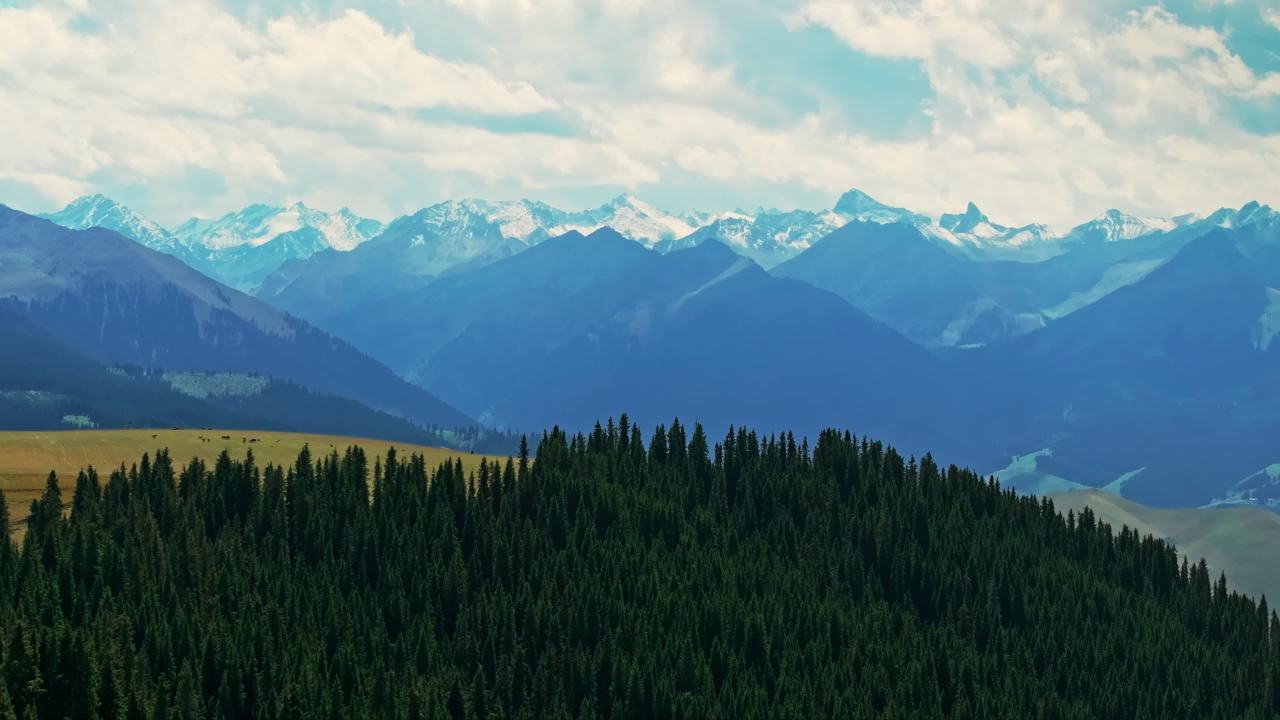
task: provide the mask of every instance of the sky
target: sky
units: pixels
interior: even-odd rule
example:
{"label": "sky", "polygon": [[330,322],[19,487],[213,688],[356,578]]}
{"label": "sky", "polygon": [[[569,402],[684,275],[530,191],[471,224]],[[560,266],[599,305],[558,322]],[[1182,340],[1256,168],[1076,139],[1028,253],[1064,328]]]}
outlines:
{"label": "sky", "polygon": [[1160,4],[1082,0],[700,0],[378,0],[361,4],[271,1],[72,0],[0,2],[0,203],[43,213],[82,195],[101,192],[170,227],[191,216],[211,217],[256,202],[350,209],[383,220],[450,198],[539,199],[570,210],[595,206],[625,191],[670,211],[830,207],[842,192],[856,186],[884,202],[937,216],[974,201],[997,222],[1068,227],[1113,207],[1140,215],[1171,215],[1258,200],[1280,206],[1280,1],[1166,0]]}

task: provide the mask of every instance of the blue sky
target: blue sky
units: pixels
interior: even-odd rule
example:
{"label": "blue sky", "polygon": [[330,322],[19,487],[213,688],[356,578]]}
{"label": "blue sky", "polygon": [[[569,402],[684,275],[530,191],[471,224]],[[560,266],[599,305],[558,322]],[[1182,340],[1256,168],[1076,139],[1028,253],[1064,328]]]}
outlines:
{"label": "blue sky", "polygon": [[1254,199],[1280,204],[1280,7],[1271,2],[1188,0],[1158,4],[1054,0],[897,0],[703,0],[386,0],[361,4],[137,0],[0,2],[0,203],[44,212],[89,191],[110,195],[167,225],[259,202],[343,206],[384,220],[444,199],[529,197],[569,208],[592,206],[625,191],[671,210],[830,206],[842,191],[856,186],[886,202],[937,215],[974,200],[998,221],[1069,226],[1113,206],[1139,215],[1205,211]]}

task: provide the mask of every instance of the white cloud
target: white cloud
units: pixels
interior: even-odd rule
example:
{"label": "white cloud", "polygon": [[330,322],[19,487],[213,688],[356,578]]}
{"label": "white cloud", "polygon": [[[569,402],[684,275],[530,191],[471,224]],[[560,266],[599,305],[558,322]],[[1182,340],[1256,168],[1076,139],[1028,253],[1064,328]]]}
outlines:
{"label": "white cloud", "polygon": [[359,101],[390,108],[408,108],[448,106],[494,114],[521,114],[556,109],[557,103],[541,95],[526,82],[501,82],[485,69],[471,65],[444,61],[417,50],[411,33],[391,34],[365,14],[348,9],[341,17],[327,22],[311,23],[288,17],[268,22],[265,36],[266,50],[253,58],[246,71],[254,77],[255,95],[274,93],[282,89],[339,102]]}
{"label": "white cloud", "polygon": [[1261,16],[1264,22],[1274,28],[1280,31],[1280,9],[1265,7],[1261,9]]}
{"label": "white cloud", "polygon": [[[0,132],[6,139],[6,151],[0,155],[0,177],[23,182],[60,203],[90,186],[89,177],[107,171],[135,183],[152,183],[194,167],[215,171],[233,185],[257,188],[315,183],[288,170],[292,166],[312,165],[306,158],[286,155],[280,140],[291,133],[311,140],[308,147],[289,146],[288,151],[323,156],[354,145],[373,155],[385,150],[418,154],[420,163],[444,156],[442,144],[459,136],[460,129],[419,120],[414,111],[438,107],[496,116],[552,111],[560,106],[526,82],[501,79],[481,66],[445,60],[418,50],[410,33],[390,31],[363,13],[351,10],[327,21],[282,16],[256,28],[209,4],[152,2],[138,12],[91,19],[104,25],[101,31],[79,30],[77,13],[59,5],[0,9],[0,105],[22,111],[0,113]],[[521,177],[521,164],[536,168],[546,163],[528,154],[529,138],[521,152],[514,152],[509,139],[480,130],[465,133],[476,164],[491,172],[497,162],[511,163],[514,177]],[[570,149],[582,157],[596,150],[607,159],[594,166],[581,162],[568,164],[579,181],[634,183],[650,176],[635,163],[613,163],[618,154],[583,140]]]}
{"label": "white cloud", "polygon": [[988,68],[1004,68],[1013,62],[1017,52],[996,22],[975,3],[953,2],[949,0],[924,0],[918,3],[887,3],[868,0],[813,0],[787,20],[792,27],[815,25],[826,27],[852,47],[874,55],[933,61],[962,54],[972,64]]}
{"label": "white cloud", "polygon": [[234,117],[266,98],[287,101],[316,96],[334,104],[369,104],[398,109],[446,106],[489,114],[516,115],[554,109],[558,105],[524,82],[502,81],[483,68],[433,57],[415,48],[413,34],[389,32],[364,13],[352,9],[329,21],[285,17],[268,21],[263,29],[253,28],[226,12],[201,2],[152,2],[141,12],[120,18],[95,18],[111,23],[105,34],[75,31],[72,16],[50,12],[41,7],[0,9],[1,62],[11,80],[34,91],[50,82],[78,92],[113,92],[132,102],[172,110],[188,110]]}
{"label": "white cloud", "polygon": [[[780,197],[829,200],[854,185],[886,201],[937,214],[973,199],[1004,221],[1070,224],[1112,205],[1143,213],[1170,213],[1236,203],[1280,186],[1280,139],[1244,133],[1227,114],[1230,103],[1280,95],[1280,75],[1256,73],[1230,50],[1226,31],[1190,25],[1158,6],[1110,17],[1092,2],[1001,0],[797,0],[781,11],[750,0],[735,11],[774,33],[820,27],[855,51],[918,63],[932,87],[926,131],[888,139],[863,131],[826,97],[799,111],[743,77],[752,53],[775,52],[766,36],[737,46],[727,38],[731,18],[707,4],[672,0],[404,0],[385,16],[350,10],[329,15],[293,11],[245,19],[207,1],[124,0],[110,4],[62,3],[0,10],[0,107],[23,109],[0,114],[0,179],[17,182],[59,202],[101,186],[103,176],[125,185],[150,187],[164,222],[193,209],[211,215],[244,203],[290,197],[385,216],[456,195],[537,196],[650,188],[673,181],[722,188],[742,206],[782,204]],[[219,175],[227,185],[213,195],[169,200],[171,182],[193,168]]]}
{"label": "white cloud", "polygon": [[[1213,203],[1236,204],[1280,185],[1276,137],[1258,138],[1239,129],[1228,113],[1229,101],[1275,95],[1280,88],[1280,74],[1258,75],[1229,49],[1223,31],[1186,24],[1164,8],[1152,6],[1107,20],[1086,3],[944,2],[929,0],[876,4],[860,1],[811,0],[789,17],[790,27],[822,26],[854,49],[873,55],[918,59],[935,92],[930,137],[913,143],[867,143],[847,146],[851,154],[889,151],[901,172],[882,181],[898,190],[895,200],[935,209],[939,200],[958,206],[968,195],[982,204],[1008,209],[1017,221],[1043,220],[1063,226],[1111,204],[1151,213],[1208,209]],[[929,179],[941,175],[950,179],[945,190]]]}
{"label": "white cloud", "polygon": [[1071,59],[1062,53],[1056,52],[1046,52],[1035,57],[1033,61],[1033,67],[1037,76],[1049,88],[1063,97],[1075,103],[1082,103],[1088,101],[1090,97],[1088,90],[1084,87],[1077,74]]}

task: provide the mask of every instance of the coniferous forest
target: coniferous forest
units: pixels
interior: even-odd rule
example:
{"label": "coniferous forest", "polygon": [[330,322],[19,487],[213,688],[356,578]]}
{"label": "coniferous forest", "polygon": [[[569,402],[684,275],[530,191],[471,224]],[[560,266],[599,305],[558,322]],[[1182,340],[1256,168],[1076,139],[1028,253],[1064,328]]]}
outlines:
{"label": "coniferous forest", "polygon": [[465,478],[460,463],[429,469],[419,457],[368,458],[358,447],[320,457],[303,452],[293,467],[258,467],[250,456],[184,464],[162,452],[105,476],[51,477],[20,545],[0,545],[0,718],[834,717],[1083,718],[1270,717],[1280,711],[1280,623],[1263,601],[1236,595],[1203,566],[1182,563],[1170,545],[1098,523],[1090,513],[1063,518],[1048,501],[1018,496],[969,471],[905,457],[876,442],[828,430],[814,444],[733,429],[718,442],[675,422],[646,436],[624,418],[584,436],[553,430],[505,464],[486,463]]}

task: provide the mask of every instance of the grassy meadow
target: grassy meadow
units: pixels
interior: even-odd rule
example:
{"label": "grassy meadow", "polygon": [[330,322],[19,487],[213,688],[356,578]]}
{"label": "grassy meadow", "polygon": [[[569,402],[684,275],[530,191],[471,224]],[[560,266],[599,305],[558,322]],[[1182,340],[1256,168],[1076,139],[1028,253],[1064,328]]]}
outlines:
{"label": "grassy meadow", "polygon": [[113,469],[138,462],[144,453],[154,454],[159,449],[168,448],[177,468],[196,456],[210,463],[225,449],[239,458],[252,449],[257,465],[292,465],[303,447],[309,445],[313,454],[341,452],[351,445],[360,445],[370,457],[383,456],[393,445],[399,454],[423,454],[428,467],[434,467],[447,458],[459,457],[467,470],[474,468],[483,456],[453,449],[423,446],[365,438],[297,433],[215,429],[128,429],[0,432],[0,491],[4,492],[15,532],[21,532],[31,501],[42,493],[49,471],[57,472],[65,501],[70,502],[76,476],[81,469],[93,466],[104,479]]}

